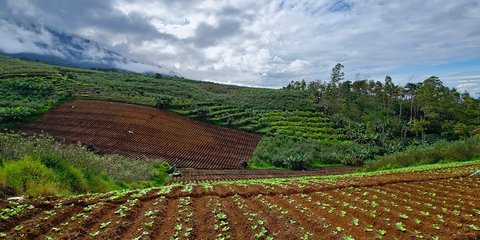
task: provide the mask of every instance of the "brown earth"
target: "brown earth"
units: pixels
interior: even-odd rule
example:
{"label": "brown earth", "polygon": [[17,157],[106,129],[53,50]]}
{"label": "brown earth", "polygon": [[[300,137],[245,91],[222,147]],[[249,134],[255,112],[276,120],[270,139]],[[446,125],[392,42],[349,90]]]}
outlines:
{"label": "brown earth", "polygon": [[210,170],[195,169],[189,168],[178,169],[181,174],[181,176],[171,178],[170,183],[178,183],[205,182],[223,180],[240,180],[255,179],[278,178],[287,178],[309,176],[318,176],[335,175],[351,173],[355,171],[358,167],[346,166],[326,166],[317,169],[302,171],[280,170],[248,170],[240,169]]}
{"label": "brown earth", "polygon": [[20,126],[18,130],[31,134],[36,133],[46,133],[58,139],[64,139],[70,142],[80,142],[99,153],[119,154],[134,157],[148,157],[164,159],[171,164],[181,168],[212,169],[240,169],[242,163],[249,160],[261,136],[257,134],[249,133],[227,128],[215,126],[190,119],[167,111],[154,108],[127,104],[99,101],[75,100],[59,106],[38,119]]}
{"label": "brown earth", "polygon": [[[314,178],[303,180],[289,180],[247,184],[242,183],[183,186],[158,188],[147,190],[138,190],[119,195],[114,193],[88,196],[37,198],[24,200],[22,204],[35,206],[24,209],[14,216],[0,220],[0,232],[4,233],[6,239],[85,239],[165,239],[177,236],[181,239],[214,239],[220,237],[232,239],[265,239],[269,236],[275,239],[299,239],[307,236],[311,239],[373,239],[377,238],[390,239],[480,239],[480,176],[468,177],[469,174],[480,167],[479,162],[468,166],[413,172],[396,173],[364,177]],[[5,201],[0,203],[6,212],[19,203]]]}

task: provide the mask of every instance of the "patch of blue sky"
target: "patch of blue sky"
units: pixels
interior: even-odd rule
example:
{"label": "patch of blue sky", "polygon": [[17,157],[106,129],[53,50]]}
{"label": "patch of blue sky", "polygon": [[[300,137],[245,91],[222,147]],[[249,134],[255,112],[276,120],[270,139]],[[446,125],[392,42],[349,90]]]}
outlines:
{"label": "patch of blue sky", "polygon": [[352,5],[343,0],[338,0],[336,1],[327,9],[331,12],[347,12],[351,10],[352,9]]}

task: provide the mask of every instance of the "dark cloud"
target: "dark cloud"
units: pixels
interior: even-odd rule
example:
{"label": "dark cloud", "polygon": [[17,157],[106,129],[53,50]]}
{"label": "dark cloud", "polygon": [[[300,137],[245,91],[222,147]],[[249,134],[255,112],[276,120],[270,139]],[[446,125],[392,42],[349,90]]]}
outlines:
{"label": "dark cloud", "polygon": [[196,45],[200,47],[206,47],[214,45],[218,42],[226,38],[236,35],[240,31],[241,31],[240,27],[241,25],[239,21],[233,20],[224,20],[218,24],[218,26],[211,25],[206,23],[201,23],[197,28],[195,32],[195,37],[191,41]]}
{"label": "dark cloud", "polygon": [[[56,30],[71,32],[77,32],[82,29],[89,28],[99,32],[108,32],[116,34],[123,34],[132,38],[140,37],[145,40],[160,38],[175,40],[175,36],[161,33],[152,25],[149,18],[145,17],[140,13],[135,13],[126,14],[114,8],[113,0],[89,0],[75,1],[53,0],[32,0],[24,5],[20,4],[21,0],[17,3],[3,2],[1,4],[3,10],[2,15],[7,17],[16,21],[28,21],[37,24],[45,25]],[[28,10],[33,8],[33,12]]]}

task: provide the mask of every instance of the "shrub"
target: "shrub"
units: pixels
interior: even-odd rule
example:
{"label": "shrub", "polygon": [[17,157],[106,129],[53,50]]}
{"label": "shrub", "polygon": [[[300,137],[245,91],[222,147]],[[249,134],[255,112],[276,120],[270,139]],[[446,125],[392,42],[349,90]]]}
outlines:
{"label": "shrub", "polygon": [[168,182],[169,178],[167,171],[170,167],[166,162],[162,162],[162,163],[155,165],[155,173],[153,178],[153,182],[157,185],[162,185]]}
{"label": "shrub", "polygon": [[340,163],[346,165],[360,165],[369,159],[371,159],[380,152],[380,147],[364,144],[360,144],[353,142],[342,142],[335,144],[320,144],[317,146],[318,150],[317,158],[321,160],[324,163],[332,164],[336,164]]}
{"label": "shrub", "polygon": [[[161,185],[168,181],[166,170],[169,164],[155,159],[134,159],[113,155],[105,155],[101,156],[89,151],[85,147],[78,144],[67,144],[54,141],[52,138],[45,136],[27,137],[16,134],[0,134],[0,195],[9,196],[24,192],[34,195],[52,193],[65,195],[75,193],[102,192],[125,188],[135,188]],[[42,185],[25,184],[37,188],[37,190],[19,188],[19,184],[12,184],[11,178],[17,176],[17,172],[6,171],[16,164],[24,164],[26,156],[29,163],[33,161],[39,169],[46,169],[54,175],[48,176],[49,182],[44,183],[45,188],[38,188]]]}
{"label": "shrub", "polygon": [[210,111],[208,108],[204,107],[197,107],[195,110],[195,114],[198,119],[206,119]]}
{"label": "shrub", "polygon": [[19,121],[22,120],[33,113],[32,112],[31,110],[25,107],[0,107],[0,123],[3,122]]}
{"label": "shrub", "polygon": [[25,156],[24,158],[18,161],[8,162],[2,167],[0,169],[0,176],[4,179],[0,183],[0,187],[4,196],[4,189],[8,189],[13,190],[14,194],[28,194],[34,196],[40,196],[56,194],[60,191],[59,183],[55,179],[55,172],[38,161],[33,159],[29,156]]}
{"label": "shrub", "polygon": [[265,166],[272,165],[276,167],[297,170],[303,170],[308,168],[311,166],[313,158],[313,148],[312,144],[304,142],[299,142],[284,136],[275,136],[273,137],[266,137],[261,140],[254,153],[250,165],[249,163],[250,168],[257,166]]}
{"label": "shrub", "polygon": [[364,170],[368,171],[389,169],[412,166],[415,165],[432,164],[440,162],[450,162],[467,161],[480,156],[480,137],[473,137],[469,139],[451,142],[438,142],[434,144],[426,146],[415,146],[403,152],[396,153],[379,157],[365,166]]}
{"label": "shrub", "polygon": [[163,96],[157,96],[155,99],[155,107],[162,109],[167,109],[171,107],[174,99],[173,97],[165,95],[161,95]]}

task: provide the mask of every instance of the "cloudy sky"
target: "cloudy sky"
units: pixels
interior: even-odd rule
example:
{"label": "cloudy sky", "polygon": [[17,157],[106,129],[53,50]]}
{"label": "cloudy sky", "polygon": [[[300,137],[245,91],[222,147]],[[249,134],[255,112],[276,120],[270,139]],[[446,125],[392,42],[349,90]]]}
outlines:
{"label": "cloudy sky", "polygon": [[[1,0],[0,5],[0,18],[10,21],[31,23],[93,40],[118,53],[139,60],[165,66],[188,78],[253,86],[280,87],[292,80],[328,79],[331,68],[338,62],[344,64],[347,78],[354,80],[358,75],[382,81],[388,73],[399,85],[411,81],[421,81],[431,75],[438,75],[446,85],[475,93],[480,92],[480,0],[320,0],[303,1],[275,0],[269,1],[247,0],[174,0],[138,0],[134,1],[118,0]],[[0,50],[12,52],[35,48],[30,43],[36,38],[49,38],[40,31],[29,32],[24,29],[14,31],[8,30],[7,21],[0,21],[0,34],[26,34],[31,41],[0,40]]]}

